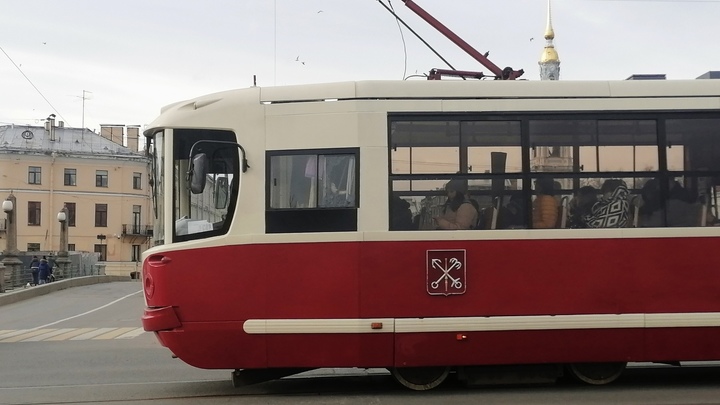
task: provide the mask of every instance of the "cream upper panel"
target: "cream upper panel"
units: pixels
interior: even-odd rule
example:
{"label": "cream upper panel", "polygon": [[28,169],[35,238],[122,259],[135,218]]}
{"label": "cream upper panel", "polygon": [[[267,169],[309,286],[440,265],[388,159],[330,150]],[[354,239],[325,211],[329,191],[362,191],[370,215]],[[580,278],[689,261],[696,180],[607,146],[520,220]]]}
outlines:
{"label": "cream upper panel", "polygon": [[[258,128],[260,115],[254,113],[254,107],[265,107],[264,114],[270,125],[276,125],[271,118],[323,114],[330,116],[336,114],[336,122],[342,121],[350,114],[395,111],[399,112],[422,111],[509,111],[582,110],[607,109],[612,105],[612,109],[652,109],[677,108],[680,100],[683,108],[718,108],[720,104],[720,80],[644,81],[461,81],[454,80],[435,81],[372,81],[331,83],[263,88],[257,87],[216,93],[172,104],[163,108],[161,116],[150,124],[149,128],[171,127],[244,128]],[[303,119],[298,119],[295,124],[311,124]],[[349,123],[344,128],[350,128],[357,124]]]}

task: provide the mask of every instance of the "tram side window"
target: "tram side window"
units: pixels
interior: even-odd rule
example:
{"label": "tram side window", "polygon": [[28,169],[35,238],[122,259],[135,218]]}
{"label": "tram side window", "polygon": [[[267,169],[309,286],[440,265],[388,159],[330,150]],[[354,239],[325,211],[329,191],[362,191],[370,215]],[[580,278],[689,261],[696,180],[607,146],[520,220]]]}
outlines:
{"label": "tram side window", "polygon": [[357,229],[358,185],[357,149],[349,150],[315,151],[295,151],[291,154],[284,152],[269,152],[268,193],[268,201],[266,213],[266,229],[267,233],[350,231]]}
{"label": "tram side window", "polygon": [[711,226],[717,224],[718,212],[717,186],[720,182],[720,163],[717,157],[720,153],[720,119],[712,118],[689,118],[685,119],[665,119],[665,150],[667,169],[643,184],[639,192],[639,201],[637,227],[688,227]]}
{"label": "tram side window", "polygon": [[667,141],[666,148],[668,171],[715,171],[720,170],[720,131],[720,119],[670,119],[666,121]]}
{"label": "tram side window", "polygon": [[391,134],[391,173],[401,175],[413,174],[417,175],[442,173],[449,174],[460,172],[460,152],[459,123],[450,121],[400,121],[392,123]]}
{"label": "tram side window", "polygon": [[642,172],[657,171],[659,167],[658,162],[658,144],[656,124],[655,120],[598,120],[598,166],[600,172]]}
{"label": "tram side window", "polygon": [[[664,181],[660,178],[652,178],[644,184],[640,192],[640,200],[637,226],[644,227],[697,227],[714,225],[717,219],[717,206],[713,204],[717,193],[713,178],[707,177],[691,176],[671,177]],[[704,194],[697,194],[696,189]]]}
{"label": "tram side window", "polygon": [[[455,120],[398,120],[390,123],[390,166],[391,170],[390,230],[402,230],[467,229],[467,218],[471,216],[469,211],[475,211],[475,218],[470,220],[470,229],[494,229],[498,227],[498,211],[502,205],[510,200],[510,193],[518,190],[522,173],[521,121],[492,119],[484,120],[471,119]],[[468,210],[466,206],[449,201],[446,187],[451,180],[455,180],[455,184],[462,184],[462,195],[468,204],[473,205],[473,210]],[[436,218],[448,219],[449,223],[440,224]]]}
{"label": "tram side window", "polygon": [[530,120],[531,170],[535,172],[638,172],[657,171],[659,166],[658,161],[658,144],[656,124],[655,120],[596,120],[571,119],[567,120]]}
{"label": "tram side window", "polygon": [[450,181],[467,183],[466,203],[471,204],[477,212],[477,217],[469,229],[514,229],[527,228],[522,188],[522,181],[518,176],[508,175],[482,178],[480,179],[446,178],[407,180],[396,180],[392,182],[393,195],[391,199],[390,230],[436,230],[440,228],[434,218],[444,216],[450,208],[446,187]]}

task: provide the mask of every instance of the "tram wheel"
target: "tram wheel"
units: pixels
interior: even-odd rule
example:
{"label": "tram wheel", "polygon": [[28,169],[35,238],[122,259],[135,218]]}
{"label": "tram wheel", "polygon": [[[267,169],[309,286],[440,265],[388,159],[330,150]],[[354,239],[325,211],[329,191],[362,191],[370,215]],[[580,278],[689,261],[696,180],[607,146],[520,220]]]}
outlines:
{"label": "tram wheel", "polygon": [[606,385],[618,379],[625,369],[627,363],[623,362],[619,362],[617,363],[576,363],[568,365],[567,368],[571,375],[578,380],[585,383],[593,385]]}
{"label": "tram wheel", "polygon": [[413,390],[420,391],[429,390],[435,388],[445,381],[449,375],[450,367],[407,367],[405,368],[394,368],[390,369],[391,374],[399,383],[408,388]]}

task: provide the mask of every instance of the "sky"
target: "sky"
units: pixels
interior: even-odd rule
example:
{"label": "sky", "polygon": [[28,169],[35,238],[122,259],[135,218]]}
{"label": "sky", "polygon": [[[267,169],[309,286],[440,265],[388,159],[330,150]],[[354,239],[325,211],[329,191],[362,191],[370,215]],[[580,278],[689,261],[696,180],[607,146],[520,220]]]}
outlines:
{"label": "sky", "polygon": [[[259,87],[360,80],[418,80],[432,68],[450,68],[391,15],[378,0],[143,0],[106,1],[92,0],[0,0],[0,124],[39,125],[52,113],[67,126],[97,130],[104,124],[145,126],[152,121],[166,104],[224,90],[253,86],[253,75]],[[720,69],[720,0],[552,0],[552,18],[556,49],[561,60],[560,80],[622,80],[633,74],[666,74],[669,80],[693,79],[708,71]],[[545,44],[543,36],[547,21],[547,0],[413,0],[476,49],[501,68],[525,69],[522,79],[539,80],[538,62]],[[401,0],[382,0],[385,5],[389,1],[399,16],[457,70],[490,72],[411,11]]]}

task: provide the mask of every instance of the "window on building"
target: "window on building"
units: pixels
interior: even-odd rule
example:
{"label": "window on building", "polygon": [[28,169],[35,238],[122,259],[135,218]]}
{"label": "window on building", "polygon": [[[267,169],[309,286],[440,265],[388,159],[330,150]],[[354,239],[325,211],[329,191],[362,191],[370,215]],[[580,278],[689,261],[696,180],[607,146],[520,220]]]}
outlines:
{"label": "window on building", "polygon": [[95,227],[107,227],[108,209],[107,204],[95,204]]}
{"label": "window on building", "polygon": [[28,226],[41,226],[41,202],[36,202],[30,201],[32,202],[28,202]]}
{"label": "window on building", "polygon": [[75,249],[76,251],[75,244],[68,244],[68,251],[75,251]]}
{"label": "window on building", "polygon": [[141,260],[141,245],[132,245],[132,252],[131,261],[138,262]]}
{"label": "window on building", "polygon": [[73,227],[77,225],[76,224],[75,219],[76,221],[76,203],[70,202],[65,202],[64,204],[67,209],[68,213],[68,219],[67,217],[68,225],[69,226]]}
{"label": "window on building", "polygon": [[40,251],[40,243],[28,243],[27,246],[27,251],[30,252],[35,252]]}
{"label": "window on building", "polygon": [[28,184],[34,184],[38,185],[41,184],[41,167],[30,166],[28,172]]}
{"label": "window on building", "polygon": [[141,206],[139,205],[133,205],[133,214],[132,212],[133,217],[132,230],[131,234],[141,234],[140,229],[141,225],[140,220],[141,222]]}
{"label": "window on building", "polygon": [[96,173],[96,187],[108,187],[108,171],[106,170],[97,170]]}
{"label": "window on building", "polygon": [[142,174],[138,172],[134,172],[133,175],[133,189],[140,190],[142,189]]}
{"label": "window on building", "polygon": [[107,261],[107,245],[101,244],[95,244],[94,247],[94,252],[100,254],[99,257],[99,261]]}
{"label": "window on building", "polygon": [[66,168],[65,170],[64,168],[64,185],[67,186],[76,186],[76,169],[70,169]]}

